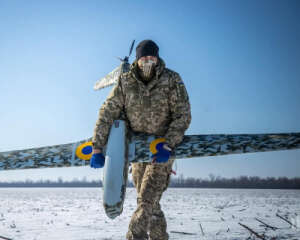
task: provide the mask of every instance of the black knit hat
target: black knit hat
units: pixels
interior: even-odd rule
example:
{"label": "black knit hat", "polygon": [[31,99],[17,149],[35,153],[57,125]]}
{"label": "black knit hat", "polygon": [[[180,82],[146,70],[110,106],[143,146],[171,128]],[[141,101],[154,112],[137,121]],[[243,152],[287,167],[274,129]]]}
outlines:
{"label": "black knit hat", "polygon": [[145,40],[141,42],[140,42],[136,48],[136,58],[137,60],[142,57],[145,56],[154,56],[158,58],[159,57],[158,50],[159,52],[159,48],[155,42],[151,40]]}

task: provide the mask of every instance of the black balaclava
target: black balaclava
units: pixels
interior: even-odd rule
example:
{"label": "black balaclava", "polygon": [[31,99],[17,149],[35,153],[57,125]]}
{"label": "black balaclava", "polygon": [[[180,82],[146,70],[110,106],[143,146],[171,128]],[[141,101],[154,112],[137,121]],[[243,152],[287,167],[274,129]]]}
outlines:
{"label": "black balaclava", "polygon": [[158,55],[159,48],[155,42],[151,40],[145,40],[141,42],[140,42],[136,48],[136,60],[144,56],[154,56],[158,58],[159,58],[159,53]]}
{"label": "black balaclava", "polygon": [[[158,52],[159,50],[158,46],[151,40],[145,40],[141,42],[140,42],[136,48],[136,61],[138,61],[141,57],[148,56],[152,56],[159,58]],[[149,60],[145,60],[145,61],[141,67],[138,67],[138,71],[140,76],[141,76],[142,81],[146,84],[152,79],[155,74],[155,69],[154,69],[157,62],[155,63],[151,60],[147,59]]]}

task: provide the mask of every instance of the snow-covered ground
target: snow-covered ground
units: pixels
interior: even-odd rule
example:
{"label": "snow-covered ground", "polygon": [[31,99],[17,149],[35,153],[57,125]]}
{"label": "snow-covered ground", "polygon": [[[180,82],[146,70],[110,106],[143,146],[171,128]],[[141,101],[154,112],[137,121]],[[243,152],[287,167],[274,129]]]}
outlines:
{"label": "snow-covered ground", "polygon": [[[246,225],[261,235],[265,232],[266,240],[276,235],[277,239],[300,239],[300,190],[257,190],[235,189],[175,189],[169,188],[164,194],[161,204],[167,218],[170,239],[186,240],[195,239],[216,239],[229,240],[249,239],[250,232],[243,227],[239,223]],[[125,202],[123,215],[111,221],[105,214],[102,205],[102,189],[91,188],[0,188],[0,236],[17,240],[39,240],[48,239],[81,240],[124,239],[131,216],[136,206],[136,193],[134,188],[127,189],[127,197]],[[275,230],[263,227],[259,220],[279,229]],[[279,218],[276,214],[290,220],[297,228]]]}

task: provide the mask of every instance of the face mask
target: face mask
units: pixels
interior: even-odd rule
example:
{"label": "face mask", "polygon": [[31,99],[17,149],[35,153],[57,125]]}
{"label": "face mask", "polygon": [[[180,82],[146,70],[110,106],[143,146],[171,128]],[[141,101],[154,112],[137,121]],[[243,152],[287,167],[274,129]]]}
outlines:
{"label": "face mask", "polygon": [[151,77],[155,67],[156,63],[156,61],[154,61],[149,59],[149,60],[142,61],[140,66],[139,66],[140,68],[142,77],[147,80],[147,79],[151,79],[149,78]]}

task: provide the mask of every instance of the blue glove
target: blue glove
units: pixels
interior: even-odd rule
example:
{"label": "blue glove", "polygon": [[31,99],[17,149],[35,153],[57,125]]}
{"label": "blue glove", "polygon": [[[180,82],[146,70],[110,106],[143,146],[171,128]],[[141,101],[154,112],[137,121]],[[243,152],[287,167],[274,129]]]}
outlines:
{"label": "blue glove", "polygon": [[[163,163],[167,162],[170,157],[171,153],[171,151],[170,151],[165,148],[168,145],[166,145],[167,144],[163,142],[156,144],[156,150],[158,151],[157,153],[152,155],[151,157],[153,160],[153,162],[162,163]],[[165,145],[165,147],[163,146]]]}
{"label": "blue glove", "polygon": [[90,160],[90,167],[95,168],[102,168],[104,166],[105,162],[105,158],[103,154],[101,153],[95,153],[97,154],[93,154],[91,159]]}

